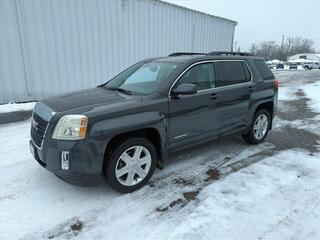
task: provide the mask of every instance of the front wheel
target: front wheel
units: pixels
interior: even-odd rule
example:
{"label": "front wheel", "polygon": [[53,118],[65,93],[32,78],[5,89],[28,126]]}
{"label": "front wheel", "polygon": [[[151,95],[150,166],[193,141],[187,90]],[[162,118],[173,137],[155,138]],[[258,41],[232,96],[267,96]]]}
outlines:
{"label": "front wheel", "polygon": [[156,164],[157,160],[157,156],[155,148],[149,141],[143,138],[134,138],[125,141],[121,144],[112,152],[108,161],[106,172],[109,185],[116,191],[125,193],[132,192],[142,187],[148,182],[152,175],[154,171]]}
{"label": "front wheel", "polygon": [[266,136],[267,137],[271,122],[271,117],[268,111],[264,109],[262,109],[256,113],[251,124],[249,131],[247,134],[243,135],[243,139],[247,142],[251,144],[256,144],[260,143],[265,140]]}

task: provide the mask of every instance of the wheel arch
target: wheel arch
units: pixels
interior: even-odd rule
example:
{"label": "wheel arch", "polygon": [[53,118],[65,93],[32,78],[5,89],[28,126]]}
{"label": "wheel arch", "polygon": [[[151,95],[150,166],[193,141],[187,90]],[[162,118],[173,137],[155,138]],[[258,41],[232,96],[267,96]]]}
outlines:
{"label": "wheel arch", "polygon": [[[263,109],[267,110],[269,112],[271,119],[273,118],[274,114],[274,105],[273,101],[266,101],[268,102],[264,102],[257,105],[256,107],[253,115],[252,118],[253,120],[253,118],[257,112]],[[273,129],[272,128],[272,122],[271,120],[269,130]]]}
{"label": "wheel arch", "polygon": [[161,168],[163,167],[163,163],[166,157],[164,145],[165,144],[165,140],[162,136],[161,131],[157,128],[153,126],[151,127],[140,128],[138,129],[132,130],[125,132],[119,133],[110,138],[105,148],[103,162],[102,170],[102,174],[105,175],[107,165],[109,156],[110,156],[116,147],[124,141],[134,138],[144,138],[151,142],[154,146],[156,148],[158,164],[157,162],[157,167]]}

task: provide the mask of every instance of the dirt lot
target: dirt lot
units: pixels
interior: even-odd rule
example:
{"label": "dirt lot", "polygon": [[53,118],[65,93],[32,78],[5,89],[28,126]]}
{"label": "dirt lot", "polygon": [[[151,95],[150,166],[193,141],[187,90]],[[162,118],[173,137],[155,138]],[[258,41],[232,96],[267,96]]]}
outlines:
{"label": "dirt lot", "polygon": [[39,166],[29,153],[28,144],[30,120],[16,123],[1,125],[0,136],[1,175],[0,182],[0,236],[4,239],[139,239],[299,239],[320,239],[319,223],[320,219],[320,147],[320,71],[302,71],[278,71],[274,73],[280,81],[279,107],[273,130],[264,143],[256,146],[246,145],[241,138],[226,138],[187,150],[182,153],[172,155],[165,169],[157,171],[148,186],[134,193],[125,195],[116,193],[105,184],[94,188],[82,188],[66,184]]}

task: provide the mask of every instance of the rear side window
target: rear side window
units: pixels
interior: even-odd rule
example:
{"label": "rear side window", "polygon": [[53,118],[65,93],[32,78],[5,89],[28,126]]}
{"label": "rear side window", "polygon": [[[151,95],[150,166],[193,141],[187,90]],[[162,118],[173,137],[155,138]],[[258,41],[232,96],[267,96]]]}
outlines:
{"label": "rear side window", "polygon": [[249,83],[251,80],[251,74],[249,70],[247,65],[243,62],[242,63],[245,74],[246,79]]}
{"label": "rear side window", "polygon": [[219,87],[237,84],[245,83],[250,81],[251,76],[249,71],[246,65],[241,61],[219,61],[214,63],[215,79],[215,87]]}
{"label": "rear side window", "polygon": [[260,74],[263,79],[266,80],[274,79],[275,78],[271,70],[269,69],[264,60],[255,60],[253,61],[256,68]]}

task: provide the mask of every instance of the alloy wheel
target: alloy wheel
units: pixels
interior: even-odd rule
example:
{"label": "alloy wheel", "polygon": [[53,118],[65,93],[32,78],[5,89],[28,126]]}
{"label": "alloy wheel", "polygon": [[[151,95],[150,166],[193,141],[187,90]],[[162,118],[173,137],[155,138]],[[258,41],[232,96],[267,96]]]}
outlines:
{"label": "alloy wheel", "polygon": [[254,136],[257,140],[261,140],[265,135],[267,133],[269,120],[268,119],[267,115],[262,113],[256,119],[254,123],[253,132]]}
{"label": "alloy wheel", "polygon": [[140,146],[133,146],[124,151],[120,156],[117,162],[115,171],[116,177],[119,182],[120,183],[125,186],[133,186],[137,184],[143,180],[148,174],[150,170],[152,159],[151,155],[147,148]]}

